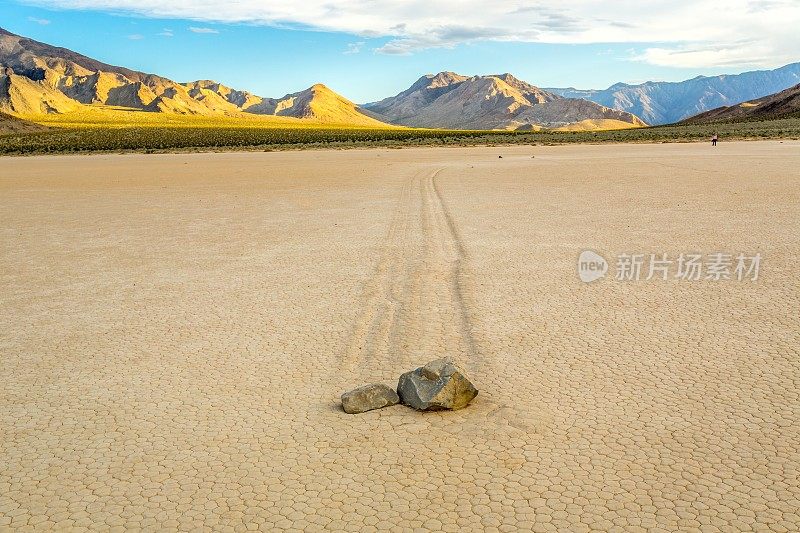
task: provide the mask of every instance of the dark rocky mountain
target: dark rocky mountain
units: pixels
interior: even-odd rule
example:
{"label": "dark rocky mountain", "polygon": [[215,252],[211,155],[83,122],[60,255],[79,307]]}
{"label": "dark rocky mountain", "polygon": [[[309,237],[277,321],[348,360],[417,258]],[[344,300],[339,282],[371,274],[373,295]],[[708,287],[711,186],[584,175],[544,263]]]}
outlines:
{"label": "dark rocky mountain", "polygon": [[800,83],[800,63],[795,63],[773,70],[753,71],[735,75],[724,75],[709,77],[701,76],[681,82],[648,82],[638,85],[616,84],[604,90],[582,90],[571,88],[549,88],[545,90],[567,97],[583,98],[614,109],[630,112],[652,125],[674,123],[702,112],[722,106],[730,106],[772,94]]}
{"label": "dark rocky mountain", "polygon": [[683,121],[687,123],[742,122],[761,120],[772,120],[790,118],[800,118],[800,84],[772,95],[731,106],[724,106],[700,114]]}
{"label": "dark rocky mountain", "polygon": [[469,77],[450,72],[442,72],[437,74],[423,76],[410,87],[396,96],[362,106],[369,112],[385,121],[395,124],[414,127],[465,129],[539,129],[544,128],[613,129],[646,125],[642,121],[630,113],[615,110],[585,100],[565,98],[542,89],[507,74]]}

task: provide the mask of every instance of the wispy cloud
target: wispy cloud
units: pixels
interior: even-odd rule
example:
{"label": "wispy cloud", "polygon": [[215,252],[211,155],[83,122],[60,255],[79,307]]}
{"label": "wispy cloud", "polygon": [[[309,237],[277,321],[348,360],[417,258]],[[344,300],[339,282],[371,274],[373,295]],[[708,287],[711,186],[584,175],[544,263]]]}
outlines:
{"label": "wispy cloud", "polygon": [[449,24],[433,27],[424,35],[413,35],[406,37],[393,39],[375,50],[376,53],[390,55],[410,55],[420,50],[432,48],[451,48],[459,44],[490,40],[534,40],[539,30],[527,29],[518,36],[504,29],[478,26],[469,26]]}
{"label": "wispy cloud", "polygon": [[710,45],[706,43],[690,43],[668,48],[660,47],[646,48],[643,52],[632,55],[634,60],[667,67],[690,67],[695,68],[710,67],[729,67],[745,65],[758,65],[770,62],[773,51],[768,47],[754,41],[744,41],[739,43],[715,45]]}
{"label": "wispy cloud", "polygon": [[127,36],[128,39],[136,41],[137,40],[143,40],[144,38],[144,36],[140,34],[132,34]]}
{"label": "wispy cloud", "polygon": [[157,34],[158,36],[169,37],[173,37],[174,35],[173,30],[165,28],[160,32]]}
{"label": "wispy cloud", "polygon": [[350,43],[347,45],[347,49],[342,53],[346,55],[358,54],[366,43],[363,40],[358,42]]}
{"label": "wispy cloud", "polygon": [[30,15],[27,19],[32,22],[34,22],[40,25],[48,25],[52,22],[48,19],[34,17]]}
{"label": "wispy cloud", "polygon": [[189,31],[199,34],[217,34],[220,32],[217,30],[212,28],[204,27],[196,27],[192,26],[194,27],[189,27]]}
{"label": "wispy cloud", "polygon": [[[386,43],[375,51],[387,54],[410,54],[431,48],[446,48],[479,41],[507,41],[564,44],[631,43],[644,50],[636,60],[678,67],[704,67],[725,64],[772,66],[798,59],[800,47],[800,3],[796,0],[729,0],[725,3],[691,0],[608,1],[604,0],[560,0],[557,10],[542,2],[526,2],[522,0],[462,0],[455,2],[418,0],[305,0],[300,8],[294,3],[283,0],[172,0],[26,0],[32,3],[52,8],[89,9],[128,13],[155,18],[186,19],[198,23],[253,23],[285,28],[304,28],[345,33],[363,38],[384,38]],[[736,51],[735,47],[743,40],[753,43],[753,50]],[[217,33],[211,28],[191,27],[195,33]]]}

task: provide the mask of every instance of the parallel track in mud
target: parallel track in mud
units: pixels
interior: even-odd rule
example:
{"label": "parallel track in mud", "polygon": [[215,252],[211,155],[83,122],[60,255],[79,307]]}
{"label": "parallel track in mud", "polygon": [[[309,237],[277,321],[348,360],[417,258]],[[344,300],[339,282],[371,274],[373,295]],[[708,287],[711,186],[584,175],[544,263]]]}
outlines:
{"label": "parallel track in mud", "polygon": [[465,294],[464,266],[466,255],[453,221],[449,214],[436,181],[443,168],[432,172],[428,170],[414,174],[404,183],[373,275],[365,285],[362,311],[355,325],[344,359],[345,366],[352,368],[363,366],[374,368],[408,367],[447,355],[474,371],[480,366],[481,358],[474,339]]}

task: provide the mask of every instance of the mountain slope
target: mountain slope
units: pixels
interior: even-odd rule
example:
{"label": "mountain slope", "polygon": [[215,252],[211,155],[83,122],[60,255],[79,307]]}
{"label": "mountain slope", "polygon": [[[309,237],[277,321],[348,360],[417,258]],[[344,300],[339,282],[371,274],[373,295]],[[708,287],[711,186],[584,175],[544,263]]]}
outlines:
{"label": "mountain slope", "polygon": [[187,85],[193,91],[202,86],[202,91],[212,93],[229,105],[234,105],[243,111],[251,114],[281,116],[312,120],[324,123],[330,123],[369,126],[380,126],[385,124],[363,112],[353,103],[324,85],[317,84],[303,91],[288,94],[278,99],[259,97],[244,91],[236,91],[214,82],[195,82]]}
{"label": "mountain slope", "polygon": [[616,109],[633,113],[649,123],[656,125],[676,122],[699,113],[722,106],[729,106],[772,94],[800,83],[800,63],[794,63],[774,70],[745,72],[737,75],[725,75],[710,77],[699,76],[693,79],[680,82],[648,82],[638,85],[616,84],[604,90],[580,90],[572,88],[550,88],[545,90],[567,97],[582,98]]}
{"label": "mountain slope", "polygon": [[46,130],[46,128],[42,126],[26,121],[20,119],[0,112],[0,134],[17,133],[23,133]]}
{"label": "mountain slope", "polygon": [[643,122],[631,114],[610,109],[588,101],[563,98],[520,80],[509,74],[467,77],[451,72],[442,72],[435,75],[423,76],[408,89],[395,96],[363,106],[366,110],[391,123],[416,127],[465,129],[537,129],[541,127],[555,128],[588,120],[615,120],[614,126],[624,123],[629,127],[644,126]]}
{"label": "mountain slope", "polygon": [[274,113],[280,116],[292,116],[298,118],[313,118],[325,122],[341,121],[351,124],[369,124],[378,125],[378,121],[361,113],[355,104],[321,84],[316,84],[309,89],[289,95],[279,102],[280,111]]}
{"label": "mountain slope", "polygon": [[78,111],[89,105],[98,110],[109,106],[156,113],[210,116],[241,116],[249,114],[288,116],[315,122],[378,127],[384,124],[362,112],[354,104],[323,85],[319,84],[300,92],[289,94],[280,99],[264,98],[245,91],[236,90],[211,80],[203,80],[187,83],[178,83],[166,78],[104,63],[63,48],[55,47],[13,34],[0,28],[0,111],[24,117]]}
{"label": "mountain slope", "polygon": [[778,93],[732,106],[725,106],[699,114],[684,121],[684,123],[694,124],[720,122],[741,122],[759,120],[772,120],[790,118],[800,118],[800,84]]}
{"label": "mountain slope", "polygon": [[80,104],[65,95],[44,80],[35,81],[25,76],[17,75],[9,68],[1,68],[0,73],[0,111],[10,114],[23,115],[32,115],[54,113],[62,113],[72,111],[78,108]]}

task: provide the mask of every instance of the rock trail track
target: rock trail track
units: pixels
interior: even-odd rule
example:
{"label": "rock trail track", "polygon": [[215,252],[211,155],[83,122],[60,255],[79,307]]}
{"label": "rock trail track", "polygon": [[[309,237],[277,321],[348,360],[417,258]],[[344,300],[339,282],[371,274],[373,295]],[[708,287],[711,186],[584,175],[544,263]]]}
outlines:
{"label": "rock trail track", "polygon": [[466,256],[459,237],[436,185],[436,179],[441,169],[414,172],[403,184],[373,276],[365,285],[362,312],[356,323],[346,354],[346,367],[366,366],[374,370],[420,364],[444,356],[449,356],[472,371],[480,369],[483,362],[473,336],[465,294],[469,289],[466,283]]}

